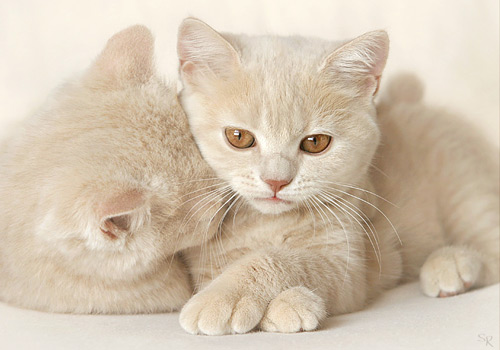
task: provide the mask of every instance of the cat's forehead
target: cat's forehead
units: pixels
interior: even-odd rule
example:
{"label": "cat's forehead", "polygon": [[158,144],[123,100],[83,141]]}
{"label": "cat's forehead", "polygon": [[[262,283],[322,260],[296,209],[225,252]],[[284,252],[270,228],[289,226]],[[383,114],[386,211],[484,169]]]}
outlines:
{"label": "cat's forehead", "polygon": [[287,70],[300,67],[303,68],[317,68],[324,58],[343,43],[339,42],[334,42],[312,37],[266,35],[268,36],[255,36],[224,34],[224,36],[233,46],[238,51],[243,65],[251,67],[259,65],[262,67],[266,66],[269,68]]}

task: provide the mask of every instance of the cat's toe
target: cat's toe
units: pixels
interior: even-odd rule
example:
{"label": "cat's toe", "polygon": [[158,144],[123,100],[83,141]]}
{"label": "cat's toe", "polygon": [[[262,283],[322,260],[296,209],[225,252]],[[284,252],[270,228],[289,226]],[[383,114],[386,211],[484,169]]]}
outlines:
{"label": "cat's toe", "polygon": [[238,333],[245,333],[250,331],[256,327],[263,316],[266,307],[256,299],[249,295],[241,295],[238,293],[225,292],[206,290],[194,296],[184,307],[181,311],[179,321],[183,329],[192,334],[219,335]]}
{"label": "cat's toe", "polygon": [[237,303],[234,308],[231,319],[231,328],[233,332],[238,333],[245,333],[249,332],[255,328],[263,318],[266,306],[262,302],[262,301],[252,296],[247,295],[242,297]]}
{"label": "cat's toe", "polygon": [[187,332],[193,334],[199,334],[198,323],[198,318],[201,308],[199,304],[193,303],[191,299],[182,309],[179,316],[179,322],[182,328]]}
{"label": "cat's toe", "polygon": [[232,311],[232,301],[230,297],[225,300],[220,300],[217,294],[201,292],[190,299],[182,309],[179,317],[179,321],[182,328],[186,331],[192,334],[196,334],[219,335],[231,333],[229,321]]}
{"label": "cat's toe", "polygon": [[260,324],[260,329],[269,332],[275,332],[290,333],[304,331],[311,331],[317,329],[320,323],[326,316],[326,308],[323,300],[318,296],[305,287],[295,287],[287,290],[278,295],[269,305],[263,318]]}
{"label": "cat's toe", "polygon": [[425,295],[433,297],[450,297],[465,292],[473,286],[479,275],[481,267],[481,261],[475,252],[465,247],[455,247],[451,246],[442,248],[436,251],[429,256],[421,269],[420,274],[421,287]]}

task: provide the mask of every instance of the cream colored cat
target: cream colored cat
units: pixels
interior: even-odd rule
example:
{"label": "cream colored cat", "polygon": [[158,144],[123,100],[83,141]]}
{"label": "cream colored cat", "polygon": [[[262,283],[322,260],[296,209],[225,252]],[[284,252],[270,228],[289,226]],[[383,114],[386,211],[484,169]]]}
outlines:
{"label": "cream colored cat", "polygon": [[180,97],[197,143],[204,157],[220,177],[229,182],[237,197],[223,226],[222,235],[189,252],[190,266],[199,291],[183,308],[180,317],[181,326],[190,333],[219,334],[248,332],[257,327],[265,331],[293,332],[315,329],[326,316],[358,310],[383,290],[420,275],[423,292],[430,296],[449,296],[499,281],[499,188],[498,153],[469,126],[446,112],[424,106],[421,102],[422,90],[413,77],[400,77],[377,108],[374,103],[388,52],[389,40],[384,31],[369,32],[349,42],[339,43],[296,37],[252,37],[218,33],[199,20],[186,18],[179,30],[178,50],[183,88]]}
{"label": "cream colored cat", "polygon": [[154,40],[149,30],[141,26],[134,26],[115,35],[89,69],[79,78],[61,87],[41,112],[25,122],[23,130],[10,141],[0,159],[0,300],[14,305],[48,311],[84,313],[129,313],[171,311],[180,308],[192,294],[192,287],[185,267],[175,251],[200,243],[215,233],[219,215],[223,197],[212,172],[203,160],[192,139],[185,116],[177,101],[175,87],[165,84],[155,76],[153,61]]}

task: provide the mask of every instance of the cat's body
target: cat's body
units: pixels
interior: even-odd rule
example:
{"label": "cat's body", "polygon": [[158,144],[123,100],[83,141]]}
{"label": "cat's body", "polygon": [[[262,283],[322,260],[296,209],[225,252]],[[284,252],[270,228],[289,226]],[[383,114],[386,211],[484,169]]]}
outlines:
{"label": "cat's body", "polygon": [[150,33],[145,27],[135,26],[116,34],[90,68],[80,77],[62,87],[40,113],[25,122],[19,134],[12,137],[1,157],[0,172],[0,300],[19,306],[47,311],[85,313],[126,313],[170,311],[180,308],[193,292],[185,266],[176,254],[180,249],[200,243],[216,231],[209,224],[220,204],[214,201],[198,212],[189,210],[200,200],[195,197],[213,190],[213,173],[202,159],[190,135],[186,118],[177,101],[175,87],[166,84],[156,77],[152,63],[154,43]]}
{"label": "cat's body", "polygon": [[204,157],[221,178],[229,182],[238,197],[224,223],[222,232],[206,244],[188,250],[189,264],[199,291],[181,311],[181,325],[191,333],[217,334],[246,332],[256,327],[268,331],[292,332],[315,329],[325,316],[358,310],[384,289],[416,277],[420,270],[423,291],[430,296],[446,296],[463,292],[469,288],[497,282],[499,277],[499,231],[498,160],[493,149],[469,128],[452,116],[422,105],[420,86],[409,76],[396,83],[376,111],[373,102],[387,54],[388,40],[384,32],[371,32],[344,45],[300,38],[221,36],[200,21],[189,19],[181,25],[178,48],[184,87],[180,98],[190,120],[191,128]]}

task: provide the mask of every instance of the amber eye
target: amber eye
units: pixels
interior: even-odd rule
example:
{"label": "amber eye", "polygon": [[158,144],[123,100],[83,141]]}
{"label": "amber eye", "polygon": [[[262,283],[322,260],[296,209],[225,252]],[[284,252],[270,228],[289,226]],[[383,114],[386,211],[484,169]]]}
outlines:
{"label": "amber eye", "polygon": [[233,146],[240,149],[250,148],[250,147],[254,146],[255,142],[255,137],[247,130],[231,128],[226,128],[225,133],[226,137],[229,143]]}
{"label": "amber eye", "polygon": [[329,145],[331,141],[331,136],[326,135],[322,134],[318,134],[316,135],[310,135],[303,139],[300,145],[300,149],[308,153],[319,153],[325,150]]}

